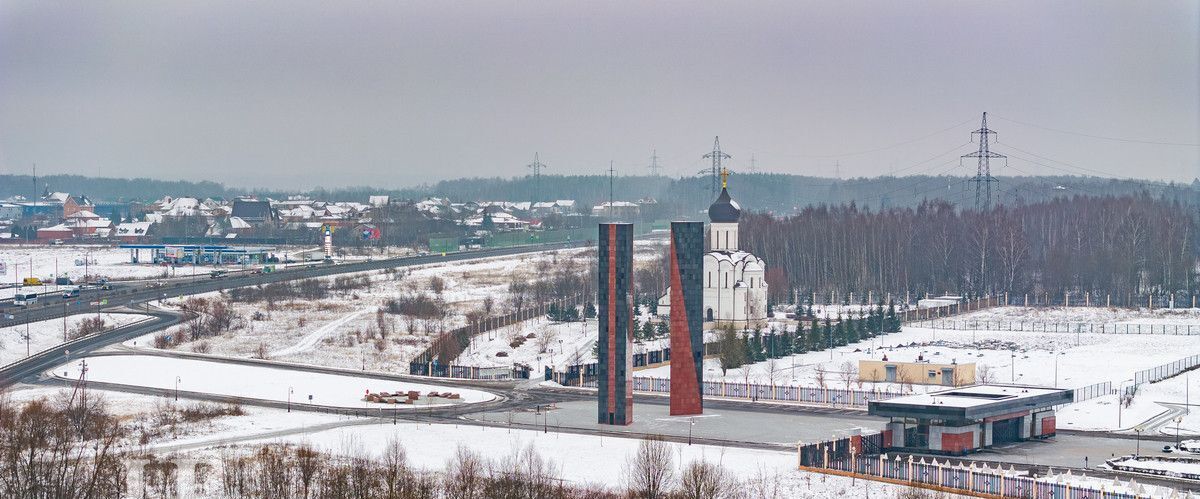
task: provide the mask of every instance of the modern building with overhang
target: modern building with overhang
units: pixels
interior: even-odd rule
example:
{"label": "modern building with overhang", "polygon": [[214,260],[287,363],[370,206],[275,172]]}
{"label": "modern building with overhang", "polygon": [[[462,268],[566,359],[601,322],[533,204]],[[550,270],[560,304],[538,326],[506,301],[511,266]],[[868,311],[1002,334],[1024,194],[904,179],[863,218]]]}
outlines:
{"label": "modern building with overhang", "polygon": [[999,444],[1053,436],[1057,432],[1054,407],[1073,402],[1073,392],[1069,390],[1018,385],[974,385],[884,400],[869,401],[868,414],[891,418],[884,431],[884,445],[891,449],[961,455]]}

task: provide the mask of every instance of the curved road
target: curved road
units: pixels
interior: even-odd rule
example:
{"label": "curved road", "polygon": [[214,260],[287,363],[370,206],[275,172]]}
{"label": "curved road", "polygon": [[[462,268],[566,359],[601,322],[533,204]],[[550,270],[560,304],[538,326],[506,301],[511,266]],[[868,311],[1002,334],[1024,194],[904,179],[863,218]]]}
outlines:
{"label": "curved road", "polygon": [[452,253],[410,256],[348,263],[326,264],[322,263],[289,267],[268,273],[232,273],[223,278],[213,279],[206,275],[191,279],[178,278],[167,280],[136,282],[114,282],[112,290],[86,289],[77,297],[66,299],[55,293],[38,296],[38,302],[27,307],[16,307],[10,299],[0,303],[0,328],[58,318],[65,315],[102,310],[164,298],[198,294],[234,288],[341,274],[438,263],[453,262],[585,246],[589,241],[570,242],[517,246],[504,248],[472,250]]}

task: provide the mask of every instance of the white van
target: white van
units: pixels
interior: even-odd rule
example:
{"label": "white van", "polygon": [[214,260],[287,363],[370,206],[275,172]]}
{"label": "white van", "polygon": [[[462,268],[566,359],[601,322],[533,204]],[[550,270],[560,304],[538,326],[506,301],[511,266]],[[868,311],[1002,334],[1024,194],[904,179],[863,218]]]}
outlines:
{"label": "white van", "polygon": [[36,302],[38,297],[37,293],[16,293],[14,296],[14,305],[25,307]]}

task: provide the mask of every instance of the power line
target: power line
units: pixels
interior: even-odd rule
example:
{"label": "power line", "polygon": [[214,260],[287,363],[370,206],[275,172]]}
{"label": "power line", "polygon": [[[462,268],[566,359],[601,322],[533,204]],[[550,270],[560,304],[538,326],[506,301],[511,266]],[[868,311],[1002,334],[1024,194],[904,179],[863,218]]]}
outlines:
{"label": "power line", "polygon": [[[778,156],[795,158],[826,159],[861,155],[883,151],[906,145],[926,139],[952,130],[960,127],[970,122],[971,118],[950,126],[922,136],[881,147],[871,149],[845,153],[817,155],[795,154],[774,154]],[[760,149],[746,148],[756,152],[768,152]]]}
{"label": "power line", "polygon": [[1077,132],[1044,126],[998,116],[996,118],[1018,124],[1055,132],[1085,137],[1104,140],[1131,143],[1137,143],[1155,145],[1179,146],[1188,147],[1200,147],[1200,144],[1194,143],[1187,143],[1143,140],[1106,136]]}
{"label": "power line", "polygon": [[[1005,142],[1003,144],[1006,148],[1018,151],[1025,154],[1081,171],[1117,179],[1143,184],[1159,186],[1165,186],[1166,182],[1139,179],[1117,175],[1102,171],[1075,165],[1024,150]],[[1080,174],[1046,165],[1042,165],[1044,166],[1073,175]],[[997,139],[996,144],[1002,144]]]}

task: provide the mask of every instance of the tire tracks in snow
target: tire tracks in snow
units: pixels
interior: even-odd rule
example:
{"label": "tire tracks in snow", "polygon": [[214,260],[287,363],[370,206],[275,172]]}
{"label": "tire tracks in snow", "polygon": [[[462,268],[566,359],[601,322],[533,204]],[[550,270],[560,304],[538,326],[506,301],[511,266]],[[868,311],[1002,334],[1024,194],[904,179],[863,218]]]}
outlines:
{"label": "tire tracks in snow", "polygon": [[324,325],[305,336],[296,344],[286,348],[268,353],[272,357],[280,357],[308,351],[313,349],[320,340],[327,336],[340,327],[368,311],[368,309],[364,308],[347,314]]}

